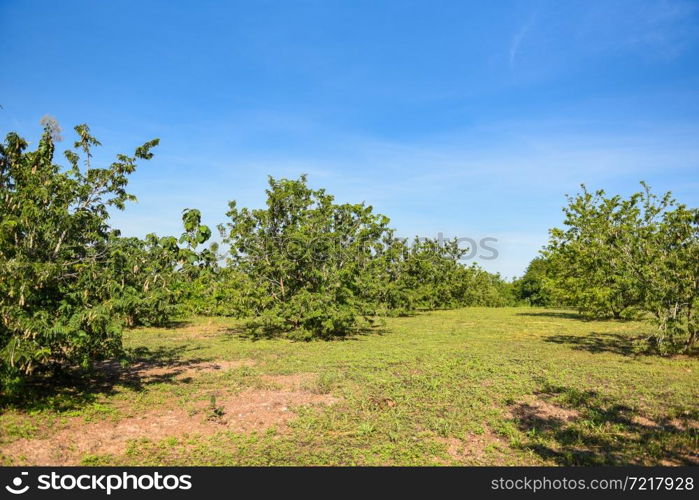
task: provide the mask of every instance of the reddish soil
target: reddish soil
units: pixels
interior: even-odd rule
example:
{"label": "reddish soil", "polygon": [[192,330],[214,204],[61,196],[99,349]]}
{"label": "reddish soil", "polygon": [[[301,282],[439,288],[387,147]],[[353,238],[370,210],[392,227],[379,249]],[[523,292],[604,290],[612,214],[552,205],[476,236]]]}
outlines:
{"label": "reddish soil", "polygon": [[[171,437],[209,436],[221,432],[230,431],[244,433],[263,430],[274,427],[283,433],[288,422],[295,417],[294,408],[304,406],[331,405],[338,401],[334,396],[315,394],[302,389],[302,384],[311,378],[313,374],[297,374],[293,375],[263,377],[264,381],[281,388],[277,389],[251,389],[217,398],[215,404],[217,411],[213,412],[209,401],[198,402],[193,410],[175,406],[157,407],[144,413],[115,420],[85,421],[84,417],[70,417],[59,430],[48,437],[40,439],[20,439],[0,448],[0,455],[11,458],[13,463],[29,465],[77,465],[85,455],[122,455],[130,441],[141,439],[156,441]],[[189,376],[208,371],[244,366],[243,362],[194,363],[174,376]],[[144,378],[161,375],[171,369],[167,367],[144,367],[129,368],[131,374]]]}

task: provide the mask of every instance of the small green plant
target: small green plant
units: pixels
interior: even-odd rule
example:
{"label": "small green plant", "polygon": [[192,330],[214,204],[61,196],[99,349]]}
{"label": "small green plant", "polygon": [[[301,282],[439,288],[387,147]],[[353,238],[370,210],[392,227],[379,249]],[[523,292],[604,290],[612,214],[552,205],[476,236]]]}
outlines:
{"label": "small green plant", "polygon": [[216,396],[212,394],[210,397],[209,404],[207,408],[207,420],[212,421],[217,421],[221,419],[225,413],[224,407],[217,405]]}

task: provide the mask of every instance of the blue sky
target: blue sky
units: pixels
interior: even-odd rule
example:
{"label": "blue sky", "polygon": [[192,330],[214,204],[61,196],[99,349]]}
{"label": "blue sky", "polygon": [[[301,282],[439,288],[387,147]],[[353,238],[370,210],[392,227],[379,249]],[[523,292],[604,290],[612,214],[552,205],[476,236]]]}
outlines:
{"label": "blue sky", "polygon": [[516,2],[380,1],[226,2],[194,1],[100,2],[0,0],[0,106],[0,132],[17,131],[35,143],[40,133],[39,119],[47,113],[58,118],[68,145],[72,125],[87,122],[104,145],[98,157],[105,160],[156,136],[162,140],[154,159],[137,169],[129,185],[140,200],[112,218],[125,234],[179,234],[182,208],[197,207],[210,225],[223,221],[228,199],[250,207],[262,206],[267,175],[294,177],[306,172],[313,187],[325,187],[341,201],[365,201],[390,217],[400,235],[496,237],[499,257],[475,262],[507,276],[519,275],[547,238],[547,229],[560,224],[564,194],[576,192],[580,183],[617,193],[630,194],[644,179],[659,191],[671,190],[680,201],[697,207],[699,192],[699,2],[678,1],[528,1]]}

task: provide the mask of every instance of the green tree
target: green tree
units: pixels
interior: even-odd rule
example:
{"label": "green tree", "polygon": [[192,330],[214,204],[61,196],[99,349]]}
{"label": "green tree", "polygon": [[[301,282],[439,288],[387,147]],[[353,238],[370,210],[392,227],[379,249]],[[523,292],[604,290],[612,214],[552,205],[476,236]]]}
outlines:
{"label": "green tree", "polygon": [[70,165],[66,170],[54,163],[54,130],[48,125],[35,151],[27,151],[27,142],[14,133],[8,134],[0,149],[0,363],[4,381],[10,382],[39,368],[69,364],[87,365],[91,360],[116,353],[120,347],[120,323],[114,316],[111,301],[104,302],[106,284],[101,278],[110,254],[110,241],[116,236],[107,223],[109,208],[123,209],[127,201],[135,199],[126,190],[128,175],[135,171],[137,159],[150,159],[157,139],[138,147],[132,156],[120,154],[113,163],[105,168],[95,168],[92,164],[92,148],[99,145],[85,124],[74,127],[80,139],[73,144],[77,151],[69,150],[65,153]]}
{"label": "green tree", "polygon": [[699,292],[699,210],[677,203],[668,192],[660,197],[652,193],[646,184],[642,183],[644,190],[624,199],[619,196],[607,197],[603,190],[591,194],[585,190],[575,198],[569,198],[569,205],[565,208],[567,229],[552,229],[550,242],[545,252],[552,265],[551,282],[558,294],[570,303],[591,314],[619,316],[640,313],[653,318],[658,329],[652,337],[662,352],[672,350],[682,338],[686,349],[690,350],[696,341],[697,333],[696,309]]}
{"label": "green tree", "polygon": [[220,227],[230,248],[229,264],[247,276],[252,284],[246,290],[241,313],[251,313],[253,317],[247,324],[252,335],[274,335],[282,333],[301,338],[329,338],[346,335],[362,325],[370,312],[360,290],[362,273],[369,268],[376,252],[380,251],[382,238],[386,235],[388,218],[372,213],[372,208],[363,204],[336,204],[333,197],[322,190],[312,190],[303,175],[299,180],[269,179],[266,208],[257,210],[239,209],[233,201],[227,214],[232,221]]}
{"label": "green tree", "polygon": [[115,235],[109,240],[107,265],[101,276],[105,293],[102,301],[112,301],[115,314],[121,315],[127,326],[148,325],[162,325],[181,312],[184,305],[191,301],[197,292],[195,284],[205,275],[211,274],[216,265],[216,246],[197,252],[197,247],[207,241],[211,234],[210,229],[201,223],[201,215],[198,210],[188,209],[183,212],[182,220],[185,230],[179,241],[174,237],[159,237],[151,233],[143,240],[136,238],[123,238]]}
{"label": "green tree", "polygon": [[551,306],[555,304],[551,291],[547,283],[548,278],[551,273],[548,259],[541,257],[536,257],[529,264],[523,276],[515,281],[514,286],[514,294],[517,300],[532,306],[547,307]]}
{"label": "green tree", "polygon": [[585,314],[599,317],[610,316],[618,319],[635,315],[641,300],[638,288],[628,271],[626,259],[619,250],[620,239],[637,234],[631,209],[635,201],[623,200],[620,196],[606,197],[603,190],[591,193],[582,185],[582,193],[574,197],[568,197],[568,204],[564,209],[566,229],[553,228],[550,232],[550,241],[544,253],[551,267],[551,288],[557,300],[576,307]]}
{"label": "green tree", "polygon": [[669,351],[683,341],[686,351],[692,350],[697,338],[697,322],[696,311],[699,304],[699,211],[677,203],[670,193],[659,196],[653,194],[648,186],[643,182],[643,191],[635,194],[621,205],[629,212],[628,221],[625,232],[618,235],[615,246],[640,299],[644,311],[652,316],[658,328],[653,338],[661,351]]}
{"label": "green tree", "polygon": [[121,319],[126,326],[131,327],[142,325],[160,325],[168,321],[175,313],[177,295],[175,277],[175,264],[177,259],[178,249],[175,238],[171,237],[160,238],[153,234],[148,234],[144,240],[134,237],[126,238],[114,236],[109,243],[108,259],[100,279],[104,284],[102,301],[106,302],[111,301],[113,313]]}
{"label": "green tree", "polygon": [[510,285],[497,274],[488,273],[475,264],[468,266],[462,265],[461,260],[470,249],[459,247],[458,239],[443,241],[439,239],[415,238],[412,242],[394,237],[392,232],[388,232],[379,250],[371,261],[369,269],[362,274],[362,289],[367,303],[371,304],[377,315],[406,315],[418,310],[430,310],[469,306],[502,306],[514,303]]}

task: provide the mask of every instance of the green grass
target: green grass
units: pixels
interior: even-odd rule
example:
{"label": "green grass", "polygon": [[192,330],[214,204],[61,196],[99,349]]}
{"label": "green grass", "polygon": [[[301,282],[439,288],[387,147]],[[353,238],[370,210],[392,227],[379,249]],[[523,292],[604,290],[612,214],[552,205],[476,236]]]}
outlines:
{"label": "green grass", "polygon": [[[155,441],[145,437],[131,440],[122,454],[84,453],[82,463],[96,465],[127,464],[150,465],[362,465],[495,464],[499,465],[692,464],[699,463],[699,389],[696,383],[699,359],[687,357],[664,358],[634,353],[633,340],[647,332],[648,325],[617,321],[585,321],[570,312],[524,308],[471,308],[390,319],[376,332],[341,341],[295,342],[284,340],[248,340],[240,338],[235,320],[199,318],[163,329],[139,329],[128,332],[124,341],[133,358],[185,369],[188,362],[246,360],[228,369],[176,377],[168,374],[139,381],[102,377],[77,386],[68,384],[48,391],[36,391],[23,406],[6,408],[0,416],[0,451],[20,439],[47,439],[78,417],[88,425],[120,420],[171,407],[187,408],[193,419],[204,419],[213,394],[217,402],[246,390],[279,389],[264,376],[306,374],[300,391],[335,397],[336,404],[292,407],[297,417],[282,425],[257,432],[234,432],[223,427],[214,434],[183,433]],[[22,455],[4,453],[3,463],[23,463]]]}

